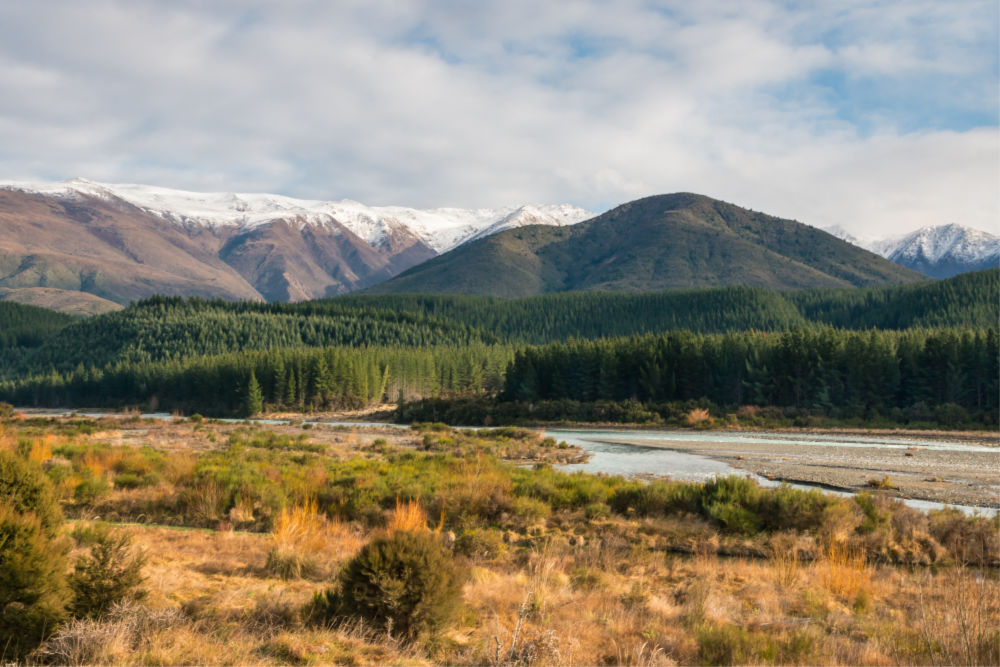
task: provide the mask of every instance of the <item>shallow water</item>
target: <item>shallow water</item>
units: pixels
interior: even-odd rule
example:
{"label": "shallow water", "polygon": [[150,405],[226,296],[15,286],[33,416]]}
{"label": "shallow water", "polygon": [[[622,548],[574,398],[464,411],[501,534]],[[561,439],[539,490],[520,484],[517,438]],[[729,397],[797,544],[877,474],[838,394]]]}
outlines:
{"label": "shallow water", "polygon": [[[924,446],[928,449],[946,449],[954,451],[978,451],[997,452],[994,448],[939,441],[930,442],[904,439],[900,437],[885,440],[862,436],[830,435],[807,435],[767,433],[742,433],[649,431],[546,429],[546,435],[582,448],[593,455],[587,463],[558,466],[562,470],[629,476],[662,475],[678,480],[703,482],[718,475],[737,475],[749,477],[763,486],[778,486],[782,482],[774,481],[705,456],[666,449],[670,444],[695,441],[738,444],[742,442],[864,447],[894,449]],[[924,511],[953,507],[969,514],[977,512],[988,515],[997,514],[999,509],[945,504],[926,500],[902,499],[905,504]],[[819,488],[824,492],[842,496],[854,496],[852,492],[827,489],[816,486],[796,483],[791,487],[803,489]]]}
{"label": "shallow water", "polygon": [[702,442],[738,444],[742,443],[823,446],[886,449],[918,449],[963,452],[999,452],[998,448],[942,439],[909,438],[897,435],[884,437],[857,435],[833,434],[827,435],[768,432],[688,431],[633,431],[610,429],[593,430],[583,429],[547,430],[548,435],[562,439],[566,439],[552,434],[558,433],[580,438],[633,445],[652,444],[667,446],[673,442]]}

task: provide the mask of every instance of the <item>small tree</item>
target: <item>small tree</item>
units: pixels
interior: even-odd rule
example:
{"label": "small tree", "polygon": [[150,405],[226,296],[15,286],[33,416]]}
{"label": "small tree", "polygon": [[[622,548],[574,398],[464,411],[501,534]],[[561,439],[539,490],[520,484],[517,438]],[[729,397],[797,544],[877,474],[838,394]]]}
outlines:
{"label": "small tree", "polygon": [[410,640],[439,632],[455,618],[461,606],[461,589],[464,573],[434,534],[428,531],[401,531],[377,538],[365,546],[344,568],[339,578],[339,588],[318,596],[314,603],[316,609],[328,617],[358,616],[389,632]]}
{"label": "small tree", "polygon": [[243,414],[248,417],[262,412],[263,408],[263,394],[259,383],[253,371],[251,371],[244,397],[243,408]]}
{"label": "small tree", "polygon": [[76,617],[97,617],[105,613],[114,603],[130,600],[140,600],[147,592],[139,588],[144,580],[140,572],[145,563],[145,555],[133,551],[131,537],[128,533],[103,530],[99,534],[88,555],[77,561],[74,571],[69,578],[69,586],[73,592],[72,611]]}

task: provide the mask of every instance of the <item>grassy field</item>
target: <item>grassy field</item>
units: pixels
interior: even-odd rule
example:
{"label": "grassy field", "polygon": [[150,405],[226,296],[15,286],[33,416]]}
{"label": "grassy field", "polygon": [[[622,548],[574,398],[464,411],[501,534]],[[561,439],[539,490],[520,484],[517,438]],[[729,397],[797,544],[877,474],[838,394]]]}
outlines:
{"label": "grassy field", "polygon": [[[576,460],[581,452],[516,428],[473,433],[430,424],[408,431],[212,423],[196,419],[168,421],[63,419],[6,419],[0,432],[0,448],[39,464],[53,483],[67,520],[60,529],[72,547],[69,563],[87,556],[103,526],[131,537],[131,550],[145,553],[141,599],[118,603],[99,615],[72,619],[55,629],[29,660],[61,664],[473,664],[512,665],[599,664],[997,664],[1000,660],[1000,595],[997,521],[947,512],[924,514],[873,493],[854,501],[788,489],[766,490],[734,477],[703,485],[664,481],[647,483],[555,471],[550,464]],[[462,576],[457,612],[443,630],[411,640],[358,616],[317,617],[314,595],[337,588],[339,573],[373,538],[414,532],[438,543]]]}

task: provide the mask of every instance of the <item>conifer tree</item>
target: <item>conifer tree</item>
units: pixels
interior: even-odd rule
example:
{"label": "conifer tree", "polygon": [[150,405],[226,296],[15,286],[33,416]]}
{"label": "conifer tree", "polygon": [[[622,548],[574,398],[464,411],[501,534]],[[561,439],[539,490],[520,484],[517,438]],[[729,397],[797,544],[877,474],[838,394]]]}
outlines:
{"label": "conifer tree", "polygon": [[251,371],[244,398],[244,416],[252,416],[263,411],[263,394],[259,383],[254,372]]}

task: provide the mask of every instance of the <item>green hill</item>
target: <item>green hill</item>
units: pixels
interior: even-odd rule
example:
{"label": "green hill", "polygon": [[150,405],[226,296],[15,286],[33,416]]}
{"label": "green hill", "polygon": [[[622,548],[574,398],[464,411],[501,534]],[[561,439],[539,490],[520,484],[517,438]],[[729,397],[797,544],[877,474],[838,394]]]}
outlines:
{"label": "green hill", "polygon": [[[55,331],[22,357],[14,370],[17,374],[46,372],[50,368],[61,371],[120,363],[148,363],[253,350],[341,346],[362,347],[379,345],[416,347],[492,342],[493,336],[485,336],[460,323],[438,321],[427,317],[328,304],[324,305],[241,302],[174,297],[153,297],[117,312],[90,317]],[[72,318],[46,310],[53,316]]]}
{"label": "green hill", "polygon": [[568,227],[529,226],[499,233],[459,247],[367,290],[371,293],[429,293],[480,294],[511,297],[580,290],[638,291],[731,285],[745,285],[782,289],[859,287],[921,281],[927,278],[807,225],[759,213],[696,194],[682,193],[649,197],[625,204],[589,221]]}
{"label": "green hill", "polygon": [[347,295],[320,302],[343,307],[400,312],[462,323],[512,342],[544,343],[575,338],[590,339],[686,329],[701,333],[754,330],[774,331],[830,325],[846,329],[903,329],[911,327],[995,327],[1000,318],[1000,269],[958,275],[947,280],[878,287],[788,291],[771,290],[755,287],[728,287],[634,293],[600,292],[571,292],[510,299],[490,296],[405,294],[377,295]]}

